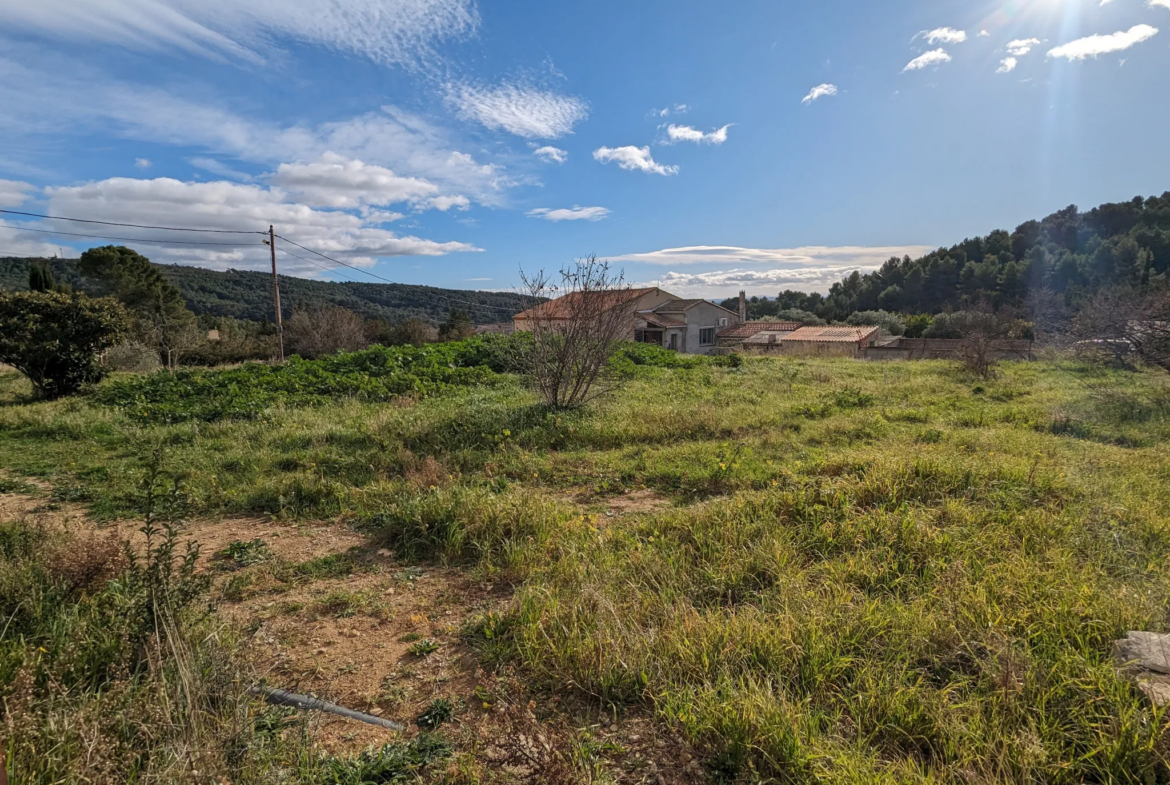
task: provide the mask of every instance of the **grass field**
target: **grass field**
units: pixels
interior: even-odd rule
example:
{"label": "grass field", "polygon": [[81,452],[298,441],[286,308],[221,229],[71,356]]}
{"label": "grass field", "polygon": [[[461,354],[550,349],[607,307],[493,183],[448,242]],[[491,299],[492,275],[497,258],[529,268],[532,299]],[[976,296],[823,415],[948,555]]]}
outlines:
{"label": "grass field", "polygon": [[[1110,665],[1110,643],[1128,630],[1170,631],[1170,386],[1164,374],[1132,374],[1058,360],[1002,366],[994,380],[971,379],[944,362],[877,364],[851,361],[748,358],[741,367],[633,368],[621,390],[588,410],[571,414],[545,412],[514,376],[378,404],[341,400],[304,408],[258,407],[245,419],[189,420],[162,425],[144,398],[136,411],[104,404],[102,396],[30,404],[20,377],[0,374],[0,493],[45,486],[55,502],[85,504],[96,522],[143,515],[142,477],[160,467],[182,478],[178,498],[189,518],[260,514],[286,521],[340,520],[408,564],[439,564],[475,578],[515,587],[505,608],[469,622],[463,632],[485,666],[514,669],[537,694],[571,694],[614,715],[643,711],[702,750],[705,778],[798,782],[1170,782],[1170,726]],[[6,630],[0,649],[7,663],[29,662],[39,632],[32,621],[23,639]],[[253,753],[259,762],[309,754],[284,742]],[[21,667],[0,663],[0,696],[12,696]],[[329,782],[323,762],[303,769],[305,781]]]}

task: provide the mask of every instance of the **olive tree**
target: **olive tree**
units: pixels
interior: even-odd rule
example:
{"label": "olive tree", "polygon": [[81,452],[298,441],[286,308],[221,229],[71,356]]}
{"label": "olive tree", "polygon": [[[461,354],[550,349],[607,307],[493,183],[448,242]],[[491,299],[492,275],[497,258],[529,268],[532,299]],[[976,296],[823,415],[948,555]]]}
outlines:
{"label": "olive tree", "polygon": [[121,304],[110,298],[92,299],[82,295],[46,291],[36,291],[0,292],[0,361],[14,367],[29,378],[35,389],[45,398],[56,398],[75,393],[84,385],[100,381],[106,372],[100,361],[100,355],[120,342],[128,331],[129,315]]}

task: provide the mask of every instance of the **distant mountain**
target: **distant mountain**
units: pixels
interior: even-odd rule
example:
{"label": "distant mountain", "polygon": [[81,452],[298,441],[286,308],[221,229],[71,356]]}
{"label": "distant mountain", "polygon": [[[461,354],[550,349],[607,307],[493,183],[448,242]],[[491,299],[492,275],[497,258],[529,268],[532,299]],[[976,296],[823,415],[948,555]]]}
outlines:
{"label": "distant mountain", "polygon": [[[414,285],[355,282],[331,282],[280,276],[282,313],[286,319],[295,308],[334,305],[345,307],[367,318],[378,318],[393,323],[414,317],[436,324],[444,320],[452,308],[465,310],[478,325],[510,320],[513,315],[529,307],[526,297],[517,294],[448,289]],[[231,270],[223,272],[187,266],[157,265],[159,269],[182,293],[192,311],[197,314],[271,322],[273,316],[271,275],[259,272]],[[93,290],[92,284],[81,277],[75,260],[0,257],[0,288],[27,289],[30,261],[48,262],[56,281],[70,284],[82,291]]]}

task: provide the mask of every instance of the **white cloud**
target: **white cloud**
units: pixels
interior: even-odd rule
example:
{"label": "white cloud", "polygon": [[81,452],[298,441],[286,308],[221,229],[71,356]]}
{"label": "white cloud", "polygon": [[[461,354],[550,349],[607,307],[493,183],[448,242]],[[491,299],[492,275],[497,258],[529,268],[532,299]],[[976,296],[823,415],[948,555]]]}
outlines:
{"label": "white cloud", "polygon": [[200,157],[198,156],[187,159],[190,164],[198,168],[209,172],[221,178],[244,182],[248,182],[255,179],[250,175],[229,166],[215,159],[206,157]]}
{"label": "white cloud", "polygon": [[670,124],[667,130],[669,142],[674,143],[682,141],[720,145],[727,141],[729,124],[708,133],[705,133],[689,126],[681,126]]}
{"label": "white cloud", "polygon": [[[194,183],[165,178],[150,179],[114,178],[78,186],[48,187],[49,213],[132,223],[253,231],[275,224],[277,232],[313,249],[358,266],[371,266],[376,258],[403,256],[438,256],[455,252],[479,251],[476,247],[461,242],[438,242],[376,228],[388,215],[376,212],[367,217],[335,210],[319,210],[289,200],[282,189],[226,182]],[[179,238],[208,245],[141,244],[140,251],[156,261],[207,266],[214,269],[239,268],[265,269],[267,252],[258,235],[192,235]],[[321,271],[318,267],[283,254],[278,259],[283,271],[293,274],[314,274]],[[145,230],[112,230],[110,234],[174,241],[176,233]],[[291,247],[287,249],[316,262],[318,258]],[[218,246],[211,243],[238,241],[238,246]],[[45,221],[37,228],[59,228]]]}
{"label": "white cloud", "polygon": [[521,137],[533,139],[555,139],[572,132],[574,125],[588,117],[588,105],[580,98],[568,96],[519,83],[506,83],[495,87],[485,88],[464,84],[448,86],[448,99],[464,119],[476,121],[492,130],[503,130]]}
{"label": "white cloud", "polygon": [[935,45],[939,43],[954,44],[965,42],[968,37],[966,32],[948,27],[944,27],[929,31],[924,31],[920,33],[915,37],[924,37],[930,45]]}
{"label": "white cloud", "polygon": [[[383,206],[403,202],[418,202],[427,197],[435,196],[439,190],[434,184],[422,179],[399,176],[389,169],[327,152],[314,163],[281,164],[270,179],[274,184],[298,196],[301,201],[312,206],[347,209],[363,206]],[[466,205],[466,197],[460,197]]]}
{"label": "white cloud", "polygon": [[135,167],[143,169],[147,169],[151,167],[153,163],[149,160],[144,158],[137,158],[135,161]]}
{"label": "white cloud", "polygon": [[33,190],[33,186],[25,182],[2,179],[0,179],[0,207],[16,207],[22,205],[29,197],[27,192]]}
{"label": "white cloud", "polygon": [[757,293],[775,294],[778,290],[789,288],[807,291],[824,291],[854,270],[866,272],[879,268],[890,256],[919,256],[933,249],[928,246],[861,247],[826,247],[818,246],[789,249],[763,249],[726,246],[698,246],[666,249],[655,252],[608,257],[611,262],[640,263],[656,265],[720,265],[716,270],[685,271],[673,270],[661,276],[646,275],[652,285],[659,285],[672,293],[700,297],[730,296],[742,289],[755,289]]}
{"label": "white cloud", "polygon": [[978,37],[989,37],[990,35],[989,31],[985,30],[981,30],[978,34]]}
{"label": "white cloud", "polygon": [[664,265],[717,264],[731,264],[825,266],[879,266],[893,256],[920,256],[934,249],[929,246],[808,246],[786,249],[766,249],[729,246],[691,246],[663,249],[658,251],[607,257],[612,261],[620,261]]}
{"label": "white cloud", "polygon": [[444,196],[440,196],[427,200],[426,205],[440,211],[445,212],[453,208],[457,209],[461,211],[469,209],[470,205],[470,201],[465,196],[459,195],[448,195]]}
{"label": "white cloud", "polygon": [[[13,60],[0,60],[0,132],[11,138],[22,135],[30,145],[52,137],[82,131],[108,133],[118,137],[189,147],[205,152],[269,166],[291,161],[315,161],[326,151],[391,169],[402,176],[423,177],[444,192],[461,193],[482,204],[501,205],[507,189],[517,184],[495,165],[480,162],[457,148],[457,143],[447,131],[423,118],[392,106],[346,119],[314,125],[290,125],[248,118],[211,104],[188,101],[168,91],[133,86],[107,79],[83,78],[85,68],[70,60],[46,64],[57,71],[35,71]],[[204,156],[190,161],[222,177],[245,180],[247,176]]]}
{"label": "white cloud", "polygon": [[602,163],[616,162],[624,170],[635,170],[667,176],[677,174],[680,169],[675,165],[665,165],[655,162],[651,155],[649,147],[624,146],[617,148],[603,147],[594,151],[593,156],[596,160]]}
{"label": "white cloud", "polygon": [[539,208],[528,211],[527,216],[556,222],[584,220],[591,221],[600,221],[609,215],[611,211],[603,207],[585,207],[575,206],[571,208],[552,209],[548,208]]}
{"label": "white cloud", "polygon": [[330,0],[89,0],[0,0],[0,20],[6,28],[68,40],[88,41],[158,52],[176,51],[203,56],[261,59],[276,39],[283,38],[356,54],[384,64],[413,64],[428,57],[437,41],[473,34],[479,21],[473,0],[347,0],[343,3]]}
{"label": "white cloud", "polygon": [[1170,0],[1150,0],[1149,5],[1151,8],[1156,7],[1161,7],[1165,8],[1170,9]]}
{"label": "white cloud", "polygon": [[1000,66],[995,73],[1009,73],[1015,69],[1018,64],[1017,58],[1013,57],[1008,57],[1000,61]]}
{"label": "white cloud", "polygon": [[1127,31],[1118,32],[1108,35],[1095,35],[1073,41],[1051,49],[1048,53],[1048,57],[1065,58],[1071,61],[1075,61],[1126,50],[1151,38],[1159,32],[1156,28],[1144,24],[1133,26]]}
{"label": "white cloud", "polygon": [[835,85],[826,83],[815,87],[801,100],[803,104],[808,105],[822,97],[836,96],[838,93],[838,89]]}
{"label": "white cloud", "polygon": [[562,149],[551,146],[543,146],[535,150],[533,154],[547,163],[551,163],[564,164],[568,159],[568,152]]}
{"label": "white cloud", "polygon": [[949,62],[953,59],[944,49],[940,48],[935,50],[925,53],[911,61],[903,68],[903,73],[907,71],[920,70],[931,66]]}
{"label": "white cloud", "polygon": [[1034,37],[1027,39],[1019,39],[1009,42],[1006,47],[1008,54],[1015,57],[1021,57],[1027,55],[1034,46],[1039,46],[1042,42]]}

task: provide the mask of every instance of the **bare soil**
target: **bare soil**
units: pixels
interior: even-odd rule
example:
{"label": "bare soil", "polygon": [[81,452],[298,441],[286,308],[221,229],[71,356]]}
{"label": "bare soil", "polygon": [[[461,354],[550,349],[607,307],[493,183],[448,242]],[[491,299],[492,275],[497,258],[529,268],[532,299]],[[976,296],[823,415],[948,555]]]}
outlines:
{"label": "bare soil", "polygon": [[[448,773],[456,782],[472,772],[483,782],[578,782],[604,777],[618,783],[701,783],[707,779],[695,750],[639,709],[616,715],[582,697],[551,695],[522,682],[515,674],[486,672],[459,632],[486,612],[505,612],[512,599],[512,586],[480,582],[455,568],[399,563],[389,551],[372,549],[366,538],[341,522],[283,523],[257,517],[191,521],[183,527],[182,537],[199,542],[203,567],[214,574],[218,595],[242,571],[224,571],[213,557],[232,543],[261,539],[274,558],[295,564],[342,552],[361,556],[363,569],[350,576],[287,584],[259,581],[243,590],[236,601],[220,599],[219,616],[243,632],[258,678],[269,686],[314,695],[343,706],[397,721],[408,726],[407,737],[420,731],[415,721],[435,699],[451,701],[455,717],[441,729],[457,748]],[[21,517],[77,529],[84,534],[100,531],[141,544],[140,521],[120,521],[98,527],[80,505],[52,503],[47,485],[31,482],[39,495],[0,494],[0,520]],[[315,714],[311,722],[320,745],[332,754],[349,754],[401,738],[400,733],[327,714]],[[647,490],[600,501],[610,519],[661,508],[670,502]],[[574,762],[582,748],[590,749],[596,771],[585,779]]]}

